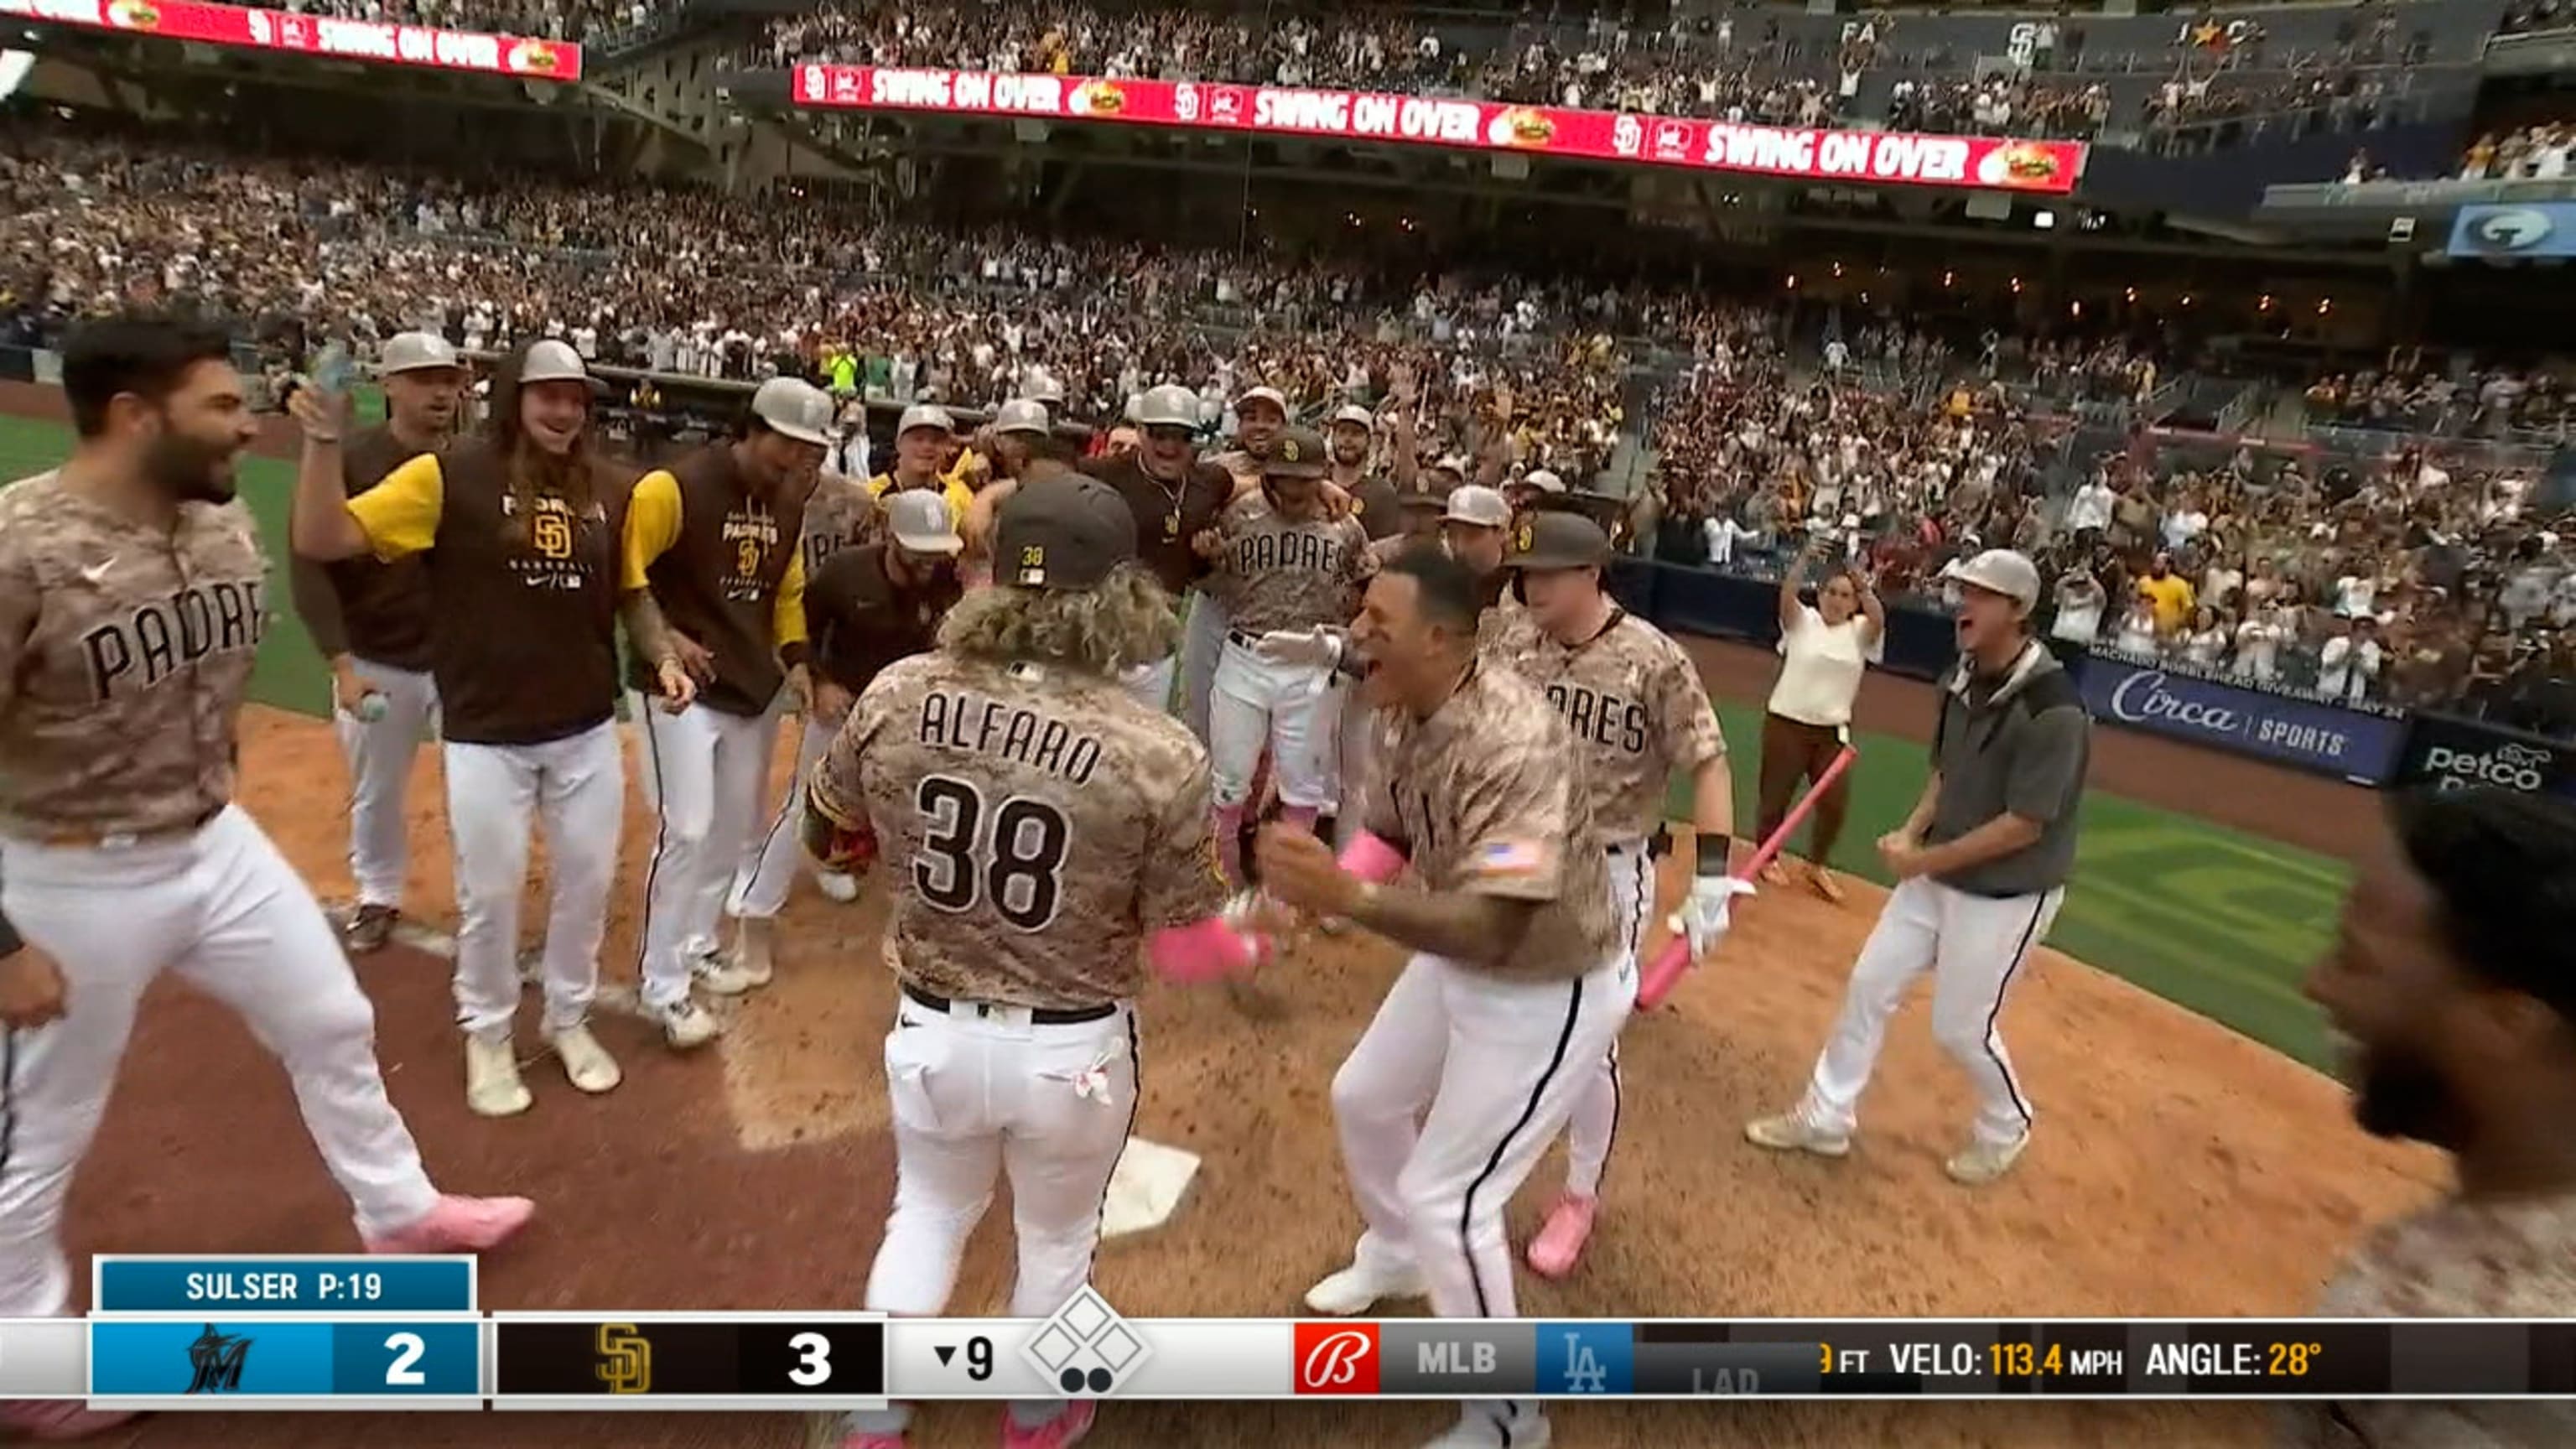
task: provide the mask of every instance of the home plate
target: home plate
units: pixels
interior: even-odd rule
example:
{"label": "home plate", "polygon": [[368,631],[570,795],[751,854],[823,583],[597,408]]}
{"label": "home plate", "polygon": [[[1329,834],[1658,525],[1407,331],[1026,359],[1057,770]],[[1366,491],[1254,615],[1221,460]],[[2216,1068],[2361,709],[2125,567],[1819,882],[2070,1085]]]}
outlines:
{"label": "home plate", "polygon": [[1112,1238],[1160,1227],[1175,1211],[1202,1162],[1197,1154],[1131,1137],[1117,1163],[1107,1192],[1102,1231],[1104,1237]]}

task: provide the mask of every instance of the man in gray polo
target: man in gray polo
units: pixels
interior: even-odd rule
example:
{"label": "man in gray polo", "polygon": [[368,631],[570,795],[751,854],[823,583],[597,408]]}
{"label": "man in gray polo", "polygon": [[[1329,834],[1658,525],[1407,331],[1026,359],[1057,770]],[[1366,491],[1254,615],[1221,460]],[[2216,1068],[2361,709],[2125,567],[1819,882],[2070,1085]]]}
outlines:
{"label": "man in gray polo", "polygon": [[1934,970],[1934,1036],[1967,1071],[1980,1105],[1970,1142],[1945,1164],[1952,1179],[1970,1185],[1989,1183],[2009,1170],[2027,1145],[2033,1112],[1996,1027],[2006,993],[2057,914],[2075,855],[2077,816],[2089,750],[2089,723],[2075,685],[2029,628],[2041,581],[2031,560],[2010,550],[1988,550],[1960,568],[1959,661],[1942,684],[1930,780],[1908,820],[1877,843],[1896,884],[1856,963],[1839,1016],[1801,1104],[1793,1112],[1749,1123],[1746,1136],[1761,1147],[1839,1157],[1849,1152],[1858,1101],[1869,1081],[1889,1018],[1918,974]]}

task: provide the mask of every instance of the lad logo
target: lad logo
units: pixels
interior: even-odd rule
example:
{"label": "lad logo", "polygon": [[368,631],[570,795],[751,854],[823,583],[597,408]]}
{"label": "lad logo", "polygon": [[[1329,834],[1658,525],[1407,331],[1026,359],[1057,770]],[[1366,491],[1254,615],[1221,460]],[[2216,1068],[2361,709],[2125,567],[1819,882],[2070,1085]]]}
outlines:
{"label": "lad logo", "polygon": [[239,1390],[251,1339],[248,1335],[231,1336],[220,1333],[213,1324],[208,1324],[204,1333],[187,1349],[194,1374],[186,1393],[231,1393]]}
{"label": "lad logo", "polygon": [[1297,1358],[1295,1389],[1298,1394],[1375,1395],[1381,1390],[1380,1330],[1377,1324],[1358,1324],[1298,1322],[1294,1326],[1294,1347]]}
{"label": "lad logo", "polygon": [[1625,1395],[1634,1391],[1634,1329],[1627,1323],[1546,1323],[1537,1330],[1537,1357],[1539,1393],[1549,1396]]}

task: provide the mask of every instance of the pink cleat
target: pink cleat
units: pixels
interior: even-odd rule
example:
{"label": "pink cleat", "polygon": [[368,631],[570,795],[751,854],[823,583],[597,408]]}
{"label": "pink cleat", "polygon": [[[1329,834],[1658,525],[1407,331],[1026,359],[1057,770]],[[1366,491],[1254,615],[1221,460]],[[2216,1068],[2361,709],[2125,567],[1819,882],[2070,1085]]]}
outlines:
{"label": "pink cleat", "polygon": [[1061,1414],[1033,1428],[1024,1428],[1005,1410],[1002,1438],[1003,1449],[1068,1449],[1087,1434],[1096,1416],[1097,1402],[1089,1400],[1077,1400],[1068,1404]]}
{"label": "pink cleat", "polygon": [[500,1245],[522,1227],[533,1214],[534,1204],[524,1197],[478,1198],[444,1194],[421,1219],[403,1228],[369,1238],[365,1245],[369,1252],[381,1254],[437,1254],[484,1251]]}
{"label": "pink cleat", "polygon": [[0,1432],[10,1437],[46,1442],[65,1442],[89,1438],[128,1423],[138,1417],[131,1412],[90,1410],[77,1401],[25,1400],[0,1403]]}
{"label": "pink cleat", "polygon": [[1564,1278],[1574,1270],[1593,1230],[1599,1199],[1568,1192],[1559,1200],[1526,1253],[1531,1270],[1551,1280]]}

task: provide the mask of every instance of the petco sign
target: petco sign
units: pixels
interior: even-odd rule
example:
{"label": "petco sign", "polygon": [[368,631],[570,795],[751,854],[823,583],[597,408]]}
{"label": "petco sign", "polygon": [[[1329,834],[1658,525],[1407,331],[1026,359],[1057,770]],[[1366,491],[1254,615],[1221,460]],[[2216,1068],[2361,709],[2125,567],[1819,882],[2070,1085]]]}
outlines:
{"label": "petco sign", "polygon": [[2088,709],[2098,717],[2162,735],[2258,756],[2371,784],[2388,780],[2405,739],[2405,720],[2389,713],[2339,707],[2166,671],[2104,655],[2085,657],[2078,677]]}
{"label": "petco sign", "polygon": [[2447,790],[2490,788],[2576,797],[2576,751],[2560,742],[2508,731],[2477,721],[2428,715],[2416,718],[2397,776],[2397,783]]}

